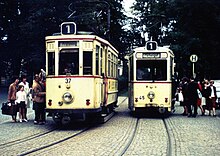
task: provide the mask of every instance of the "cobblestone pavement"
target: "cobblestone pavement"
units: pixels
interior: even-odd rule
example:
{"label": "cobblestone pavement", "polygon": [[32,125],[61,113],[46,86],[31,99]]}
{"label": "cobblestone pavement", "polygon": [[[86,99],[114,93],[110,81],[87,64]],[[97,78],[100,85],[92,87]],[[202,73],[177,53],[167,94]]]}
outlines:
{"label": "cobblestone pavement", "polygon": [[[189,156],[193,155],[206,156],[215,156],[219,155],[220,149],[220,118],[218,117],[206,116],[200,116],[200,115],[195,118],[190,118],[181,116],[182,111],[182,107],[177,107],[177,112],[165,121],[168,123],[169,130],[171,133],[172,151],[172,155],[177,155],[177,156],[181,155]],[[219,109],[218,111],[218,116],[219,114]]]}
{"label": "cobblestone pavement", "polygon": [[[116,115],[106,123],[104,124],[97,125],[93,127],[81,134],[58,144],[28,155],[83,155],[105,156],[110,155],[115,156],[122,155],[125,147],[129,142],[135,126],[138,120],[137,118],[131,116],[128,108],[128,101],[125,96],[119,96],[119,103],[123,102],[116,110]],[[164,120],[167,125],[171,140],[170,145],[170,155],[177,156],[194,156],[219,155],[220,147],[220,117],[204,116],[199,115],[195,118],[189,118],[181,115],[183,108],[177,105],[175,113]],[[10,144],[5,148],[4,144],[16,140],[47,132],[52,130],[57,127],[49,117],[46,125],[33,125],[33,112],[30,111],[29,118],[31,121],[27,123],[12,123],[10,118],[6,119],[0,114],[0,155],[15,155],[20,154],[34,148],[38,148],[44,145],[50,144],[55,141],[71,135],[75,133],[83,127],[75,124],[75,128],[56,130],[42,136],[15,146]],[[140,118],[134,138],[124,155],[167,155],[168,147],[168,138],[165,126],[162,119],[159,118],[143,117]]]}

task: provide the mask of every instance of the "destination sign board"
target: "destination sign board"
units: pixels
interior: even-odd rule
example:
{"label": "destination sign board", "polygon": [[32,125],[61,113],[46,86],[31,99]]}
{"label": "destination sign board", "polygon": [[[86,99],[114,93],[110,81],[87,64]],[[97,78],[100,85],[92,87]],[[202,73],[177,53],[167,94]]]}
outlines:
{"label": "destination sign board", "polygon": [[141,59],[166,59],[168,57],[167,53],[163,52],[140,52],[136,53],[136,58]]}
{"label": "destination sign board", "polygon": [[142,58],[160,58],[161,57],[161,53],[143,53],[142,56]]}

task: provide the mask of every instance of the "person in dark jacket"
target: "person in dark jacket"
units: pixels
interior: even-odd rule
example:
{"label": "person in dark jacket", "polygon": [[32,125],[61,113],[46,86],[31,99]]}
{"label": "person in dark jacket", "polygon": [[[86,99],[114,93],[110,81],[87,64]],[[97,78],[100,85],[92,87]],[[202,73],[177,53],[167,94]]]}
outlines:
{"label": "person in dark jacket", "polygon": [[34,124],[44,124],[45,122],[45,109],[46,105],[45,100],[45,96],[46,94],[44,90],[43,84],[41,84],[39,75],[36,74],[34,78],[33,84],[32,86],[34,95],[33,102],[33,108],[35,111],[35,117]]}
{"label": "person in dark jacket", "polygon": [[[189,101],[188,105],[187,110],[188,108],[188,117],[192,117],[190,116],[196,117],[197,115],[197,111],[198,105],[197,107],[198,94],[197,89],[199,89],[198,84],[199,83],[195,82],[193,76],[192,78],[191,76],[190,81],[188,85],[187,91],[188,99],[188,103]],[[194,111],[192,115],[192,110],[191,106],[195,107],[194,108]]]}
{"label": "person in dark jacket", "polygon": [[12,104],[11,105],[11,109],[12,119],[13,122],[18,122],[16,121],[17,111],[17,104],[15,103],[16,97],[17,87],[18,89],[19,78],[17,77],[12,78],[14,79],[14,82],[11,84],[10,85],[8,91],[8,103]]}
{"label": "person in dark jacket", "polygon": [[216,101],[217,97],[216,88],[213,84],[214,84],[214,81],[212,80],[210,80],[210,85],[211,93],[210,100],[211,98],[211,103],[209,104],[211,104],[209,108],[209,113],[210,115],[212,110],[213,113],[213,117],[216,117]]}

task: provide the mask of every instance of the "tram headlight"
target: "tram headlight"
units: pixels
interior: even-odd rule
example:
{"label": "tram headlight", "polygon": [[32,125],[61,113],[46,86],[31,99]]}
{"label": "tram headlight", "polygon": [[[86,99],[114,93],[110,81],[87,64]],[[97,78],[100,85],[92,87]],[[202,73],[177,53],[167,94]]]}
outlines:
{"label": "tram headlight", "polygon": [[73,97],[71,93],[67,92],[65,94],[64,92],[63,99],[65,103],[70,103],[73,99]]}
{"label": "tram headlight", "polygon": [[154,99],[155,97],[155,93],[152,91],[150,91],[147,96],[149,99]]}

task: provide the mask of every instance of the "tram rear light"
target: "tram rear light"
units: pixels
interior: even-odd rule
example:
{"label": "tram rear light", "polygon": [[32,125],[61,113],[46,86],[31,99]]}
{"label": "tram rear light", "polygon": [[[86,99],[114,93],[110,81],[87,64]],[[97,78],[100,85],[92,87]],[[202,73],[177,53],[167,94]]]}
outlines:
{"label": "tram rear light", "polygon": [[53,105],[52,104],[52,100],[49,100],[48,103],[49,106]]}
{"label": "tram rear light", "polygon": [[165,103],[169,102],[168,101],[168,98],[165,98]]}
{"label": "tram rear light", "polygon": [[91,104],[90,101],[90,99],[88,99],[87,98],[86,103],[87,106]]}
{"label": "tram rear light", "polygon": [[62,100],[61,102],[60,100],[58,103],[59,106],[62,106],[63,104]]}
{"label": "tram rear light", "polygon": [[135,102],[138,102],[138,98],[135,98]]}

